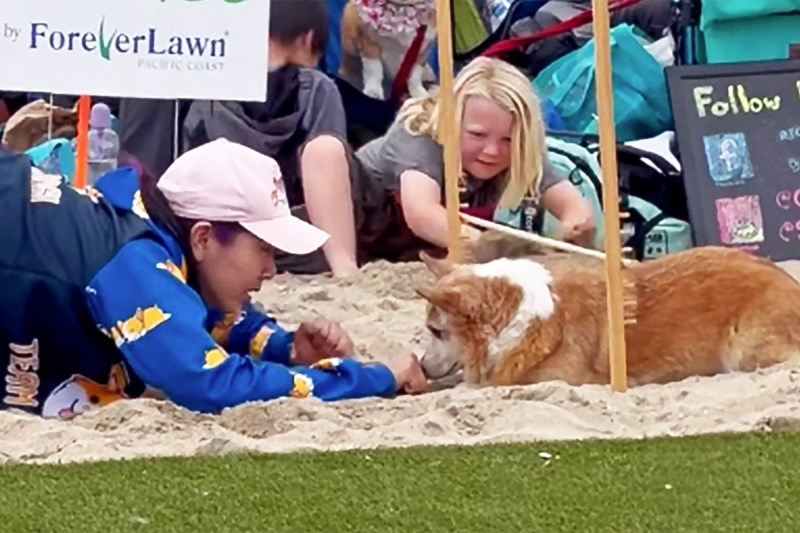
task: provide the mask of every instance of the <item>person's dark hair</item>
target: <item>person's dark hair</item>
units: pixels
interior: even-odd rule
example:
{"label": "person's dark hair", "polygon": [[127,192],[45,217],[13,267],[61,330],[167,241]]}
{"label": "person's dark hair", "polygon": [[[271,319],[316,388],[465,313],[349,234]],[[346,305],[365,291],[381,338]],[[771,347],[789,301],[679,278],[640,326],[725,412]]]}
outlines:
{"label": "person's dark hair", "polygon": [[323,54],[327,48],[328,40],[328,17],[327,0],[271,0],[270,7],[269,35],[270,39],[284,45],[291,45],[310,31],[313,35],[312,40],[313,51],[318,54]]}
{"label": "person's dark hair", "polygon": [[[191,286],[196,286],[196,262],[192,253],[190,241],[190,231],[200,221],[177,216],[170,206],[168,201],[157,185],[157,181],[138,159],[131,155],[123,152],[119,156],[118,161],[120,166],[130,166],[136,169],[139,176],[139,188],[144,206],[151,221],[158,225],[176,239],[187,263],[189,282]],[[237,233],[245,231],[243,227],[237,223],[209,221],[212,226],[215,236],[223,246],[231,242]]]}

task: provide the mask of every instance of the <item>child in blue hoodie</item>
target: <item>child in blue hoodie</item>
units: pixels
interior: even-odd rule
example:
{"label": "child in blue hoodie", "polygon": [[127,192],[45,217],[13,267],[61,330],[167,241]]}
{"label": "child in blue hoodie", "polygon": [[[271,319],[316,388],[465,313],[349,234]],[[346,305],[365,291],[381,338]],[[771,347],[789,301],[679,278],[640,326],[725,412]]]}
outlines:
{"label": "child in blue hoodie", "polygon": [[322,246],[328,235],[290,215],[277,162],[241,145],[220,139],[191,150],[174,162],[157,183],[128,166],[103,176],[94,188],[74,190],[59,176],[47,175],[31,165],[27,156],[0,151],[0,221],[4,232],[0,258],[0,363],[6,373],[0,408],[19,408],[44,415],[65,418],[120,399],[142,396],[146,390],[158,391],[174,402],[194,411],[213,412],[250,401],[313,396],[326,400],[392,395],[397,391],[422,392],[426,381],[414,355],[399,355],[382,364],[351,360],[352,342],[337,324],[326,322],[304,324],[292,333],[253,307],[248,296],[274,275],[273,247],[289,253],[307,253]]}

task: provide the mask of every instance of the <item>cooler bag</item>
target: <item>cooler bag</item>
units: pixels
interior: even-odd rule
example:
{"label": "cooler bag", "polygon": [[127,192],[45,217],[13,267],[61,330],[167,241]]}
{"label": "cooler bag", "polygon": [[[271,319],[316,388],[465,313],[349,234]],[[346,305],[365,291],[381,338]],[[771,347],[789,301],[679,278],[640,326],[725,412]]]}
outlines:
{"label": "cooler bag", "polygon": [[800,44],[800,0],[703,0],[700,21],[704,58],[706,63],[721,63],[783,59],[789,58],[789,44]]}

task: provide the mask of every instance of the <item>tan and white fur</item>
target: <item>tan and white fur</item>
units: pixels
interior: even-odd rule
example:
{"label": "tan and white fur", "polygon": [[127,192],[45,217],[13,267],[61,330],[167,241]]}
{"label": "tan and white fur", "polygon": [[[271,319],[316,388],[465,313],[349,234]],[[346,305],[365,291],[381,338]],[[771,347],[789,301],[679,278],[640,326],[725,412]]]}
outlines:
{"label": "tan and white fur", "polygon": [[[443,260],[423,259],[438,279],[432,286],[418,288],[418,293],[428,301],[427,325],[433,336],[421,362],[426,375],[435,381],[463,370],[464,381],[471,384],[501,386],[560,380],[572,385],[609,383],[605,268],[602,260],[557,255],[553,257],[498,259],[482,264],[454,266]],[[636,323],[626,326],[628,386],[677,381],[693,376],[704,376],[733,371],[749,371],[792,360],[800,356],[800,284],[773,263],[741,251],[719,247],[700,247],[623,269],[628,293],[624,297],[636,299]]]}
{"label": "tan and white fur", "polygon": [[422,13],[430,13],[426,17],[427,31],[418,57],[409,75],[408,88],[410,96],[419,97],[427,95],[423,82],[434,79],[432,71],[426,62],[436,38],[435,0],[349,0],[344,10],[341,25],[341,39],[342,57],[339,75],[354,86],[359,88],[368,96],[379,99],[385,99],[384,83],[388,80],[393,80],[416,34],[416,29],[397,25],[389,29],[377,24],[372,24],[363,17],[365,3],[380,5],[390,9],[423,9]]}

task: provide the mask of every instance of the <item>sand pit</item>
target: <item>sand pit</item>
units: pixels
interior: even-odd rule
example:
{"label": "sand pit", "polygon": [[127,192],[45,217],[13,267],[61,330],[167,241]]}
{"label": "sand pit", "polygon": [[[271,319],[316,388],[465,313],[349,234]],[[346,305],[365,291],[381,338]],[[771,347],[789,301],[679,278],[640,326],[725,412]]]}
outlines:
{"label": "sand pit", "polygon": [[[31,462],[49,463],[156,456],[195,455],[248,451],[277,452],[408,446],[425,444],[438,445],[600,438],[622,438],[781,429],[800,427],[800,368],[783,366],[750,374],[731,374],[708,378],[695,378],[664,386],[644,386],[619,396],[603,386],[570,387],[560,382],[498,389],[473,389],[463,386],[415,397],[401,397],[391,400],[362,400],[325,404],[317,400],[285,400],[240,406],[216,416],[194,414],[164,402],[149,400],[120,402],[69,422],[47,420],[11,412],[0,412],[0,463]],[[378,356],[406,348],[419,348],[425,338],[423,328],[423,303],[413,294],[412,283],[428,276],[420,265],[369,265],[355,282],[336,282],[325,278],[305,279],[283,276],[257,298],[279,316],[293,319],[287,325],[321,316],[341,321],[350,332],[361,352]],[[795,263],[784,266],[795,275],[800,271]]]}

